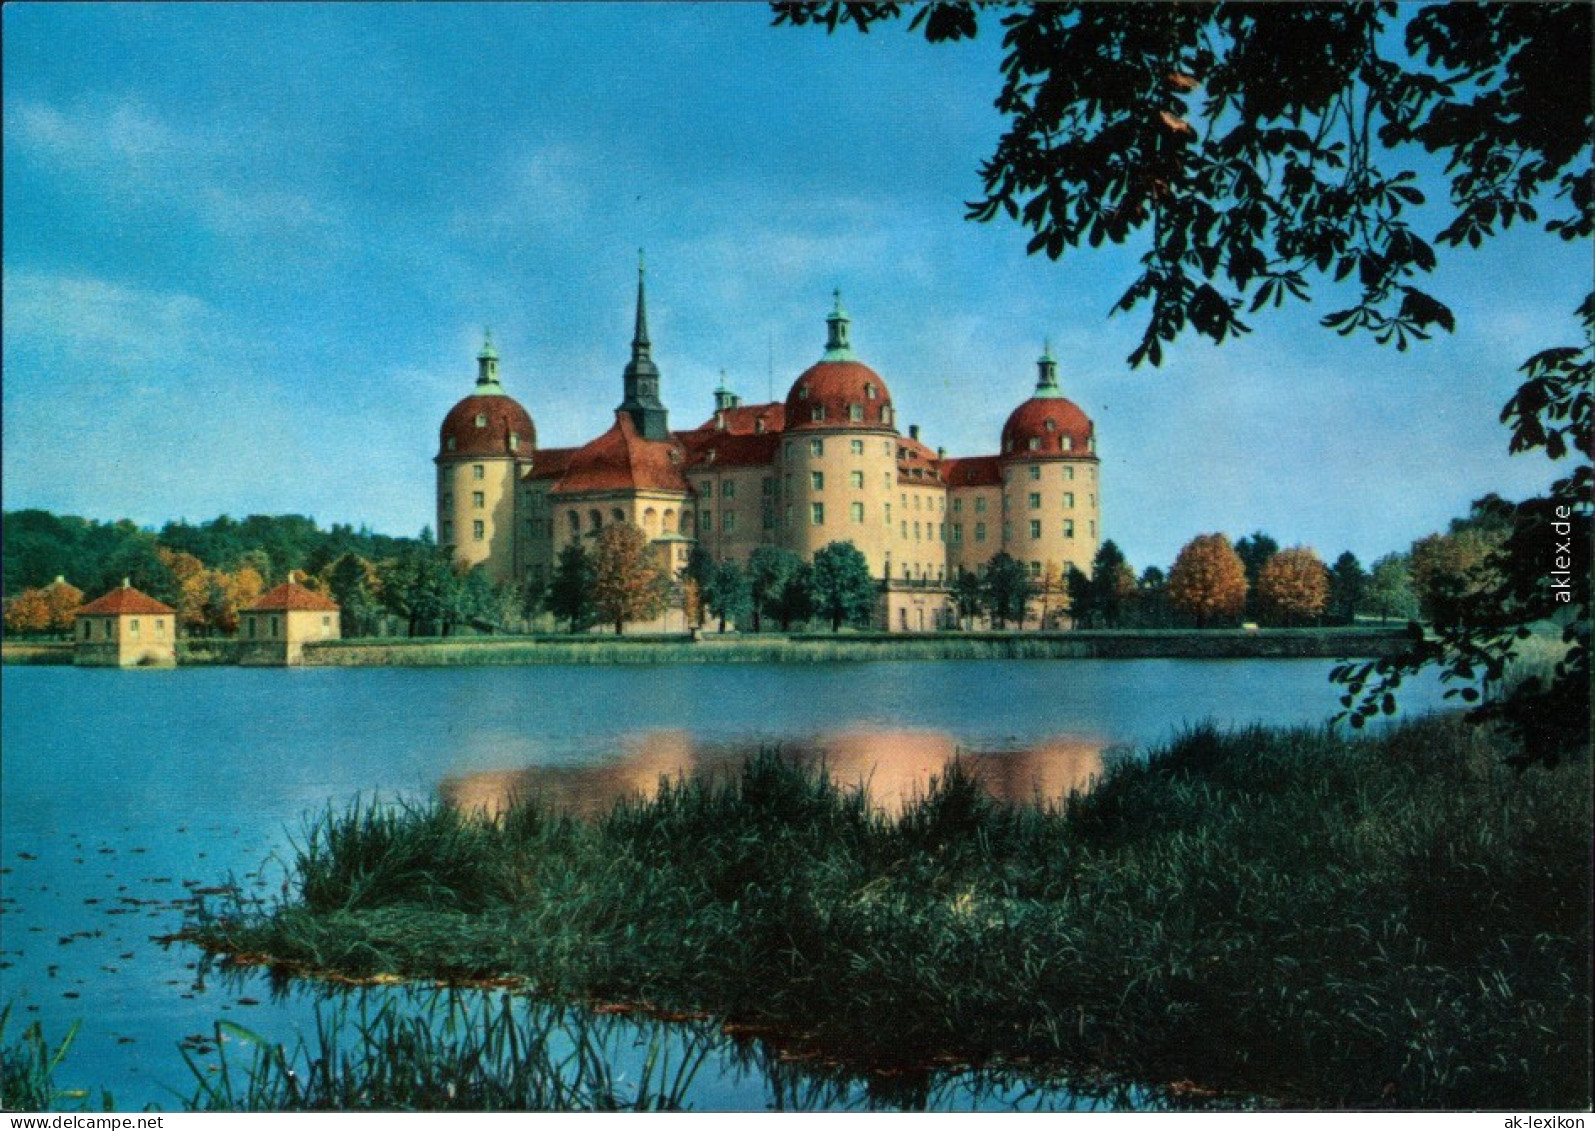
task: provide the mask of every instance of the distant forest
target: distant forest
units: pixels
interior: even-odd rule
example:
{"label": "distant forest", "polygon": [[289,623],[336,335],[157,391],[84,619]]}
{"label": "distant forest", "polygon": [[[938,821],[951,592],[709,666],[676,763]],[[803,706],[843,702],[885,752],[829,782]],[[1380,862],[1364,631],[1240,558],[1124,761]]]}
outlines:
{"label": "distant forest", "polygon": [[290,570],[316,575],[347,553],[371,562],[400,557],[426,544],[419,539],[393,537],[338,523],[323,531],[311,517],[252,515],[239,521],[226,515],[196,525],[183,521],[169,521],[158,532],[145,529],[128,520],[105,522],[33,509],[4,512],[3,521],[3,594],[8,599],[29,588],[44,587],[60,576],[92,599],[128,578],[135,587],[175,605],[179,586],[170,566],[171,554],[189,554],[211,569],[233,573],[247,566],[256,571],[268,587],[286,580]]}

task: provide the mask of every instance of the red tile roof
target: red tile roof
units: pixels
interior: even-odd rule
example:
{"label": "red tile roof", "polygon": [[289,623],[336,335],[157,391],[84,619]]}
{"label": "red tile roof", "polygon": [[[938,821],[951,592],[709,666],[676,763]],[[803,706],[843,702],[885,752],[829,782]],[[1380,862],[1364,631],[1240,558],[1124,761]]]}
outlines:
{"label": "red tile roof", "polygon": [[533,465],[530,472],[525,478],[535,480],[557,479],[565,474],[571,458],[578,449],[571,448],[538,449],[533,458]]}
{"label": "red tile roof", "polygon": [[134,588],[124,586],[116,589],[77,609],[77,615],[123,615],[138,614],[170,615],[175,613],[174,609]]}
{"label": "red tile roof", "polygon": [[746,468],[774,465],[780,438],[779,431],[760,434],[699,430],[676,435],[686,450],[686,468],[696,471],[727,467]]}
{"label": "red tile roof", "polygon": [[[517,401],[505,395],[470,395],[458,402],[446,416],[440,429],[438,460],[488,456],[531,458],[535,448],[536,432],[531,417]],[[511,447],[510,438],[512,434],[519,436],[515,447]],[[455,447],[448,447],[452,438]]]}
{"label": "red tile roof", "polygon": [[738,435],[745,434],[762,434],[758,421],[763,420],[762,435],[783,430],[785,418],[785,406],[777,401],[763,404],[743,405],[717,413],[695,431],[714,431]]}
{"label": "red tile roof", "polygon": [[565,472],[552,488],[552,493],[563,494],[586,492],[649,489],[688,492],[688,485],[681,472],[685,460],[683,448],[677,440],[648,441],[638,434],[628,413],[617,411],[615,424],[599,437],[575,451],[570,457]]}
{"label": "red tile roof", "polygon": [[[920,441],[909,436],[899,438],[897,446],[898,473],[900,481],[924,483],[936,483],[941,481],[940,459],[934,451]],[[915,476],[917,470],[920,474]]]}
{"label": "red tile roof", "polygon": [[941,461],[941,469],[944,478],[950,488],[985,486],[1000,486],[1002,482],[1001,460],[996,456],[976,456],[972,457],[948,458]]}
{"label": "red tile roof", "polygon": [[287,582],[272,589],[246,607],[244,611],[320,611],[335,612],[341,607],[329,598],[294,582]]}
{"label": "red tile roof", "polygon": [[[892,402],[884,381],[868,366],[856,361],[822,361],[808,368],[794,383],[785,402],[785,428],[789,430],[854,428],[877,430],[894,427],[888,410]],[[850,420],[850,408],[858,406],[864,418],[860,421]],[[824,408],[823,420],[813,420],[815,408]],[[876,394],[873,398],[868,395],[870,385]]]}
{"label": "red tile roof", "polygon": [[[1092,423],[1083,411],[1071,401],[1060,397],[1034,397],[1020,404],[1009,417],[1002,431],[1002,451],[1005,456],[1015,459],[1081,459],[1092,458],[1090,443],[1093,432]],[[1071,446],[1067,451],[1063,446],[1063,437],[1070,438]]]}

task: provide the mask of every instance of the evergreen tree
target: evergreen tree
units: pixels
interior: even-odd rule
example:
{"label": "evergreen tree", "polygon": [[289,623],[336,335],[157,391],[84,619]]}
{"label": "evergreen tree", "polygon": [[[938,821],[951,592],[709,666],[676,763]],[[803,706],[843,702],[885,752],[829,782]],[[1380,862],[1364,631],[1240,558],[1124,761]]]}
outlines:
{"label": "evergreen tree", "polygon": [[1247,588],[1243,615],[1251,621],[1260,618],[1258,599],[1258,583],[1262,568],[1279,550],[1277,542],[1261,531],[1257,531],[1236,541],[1233,548],[1243,564]]}
{"label": "evergreen tree", "polygon": [[703,600],[710,613],[719,619],[719,632],[726,633],[728,621],[740,621],[747,616],[752,606],[751,585],[747,574],[735,561],[726,561],[716,565],[711,575],[709,584],[703,592]]}
{"label": "evergreen tree", "polygon": [[1091,576],[1092,600],[1093,609],[1106,627],[1118,627],[1126,602],[1133,597],[1135,586],[1134,576],[1123,554],[1111,539],[1103,542],[1094,559]]}
{"label": "evergreen tree", "polygon": [[1329,610],[1332,616],[1348,624],[1355,623],[1356,615],[1363,601],[1368,582],[1368,577],[1356,556],[1351,551],[1344,551],[1330,568]]}
{"label": "evergreen tree", "polygon": [[954,605],[962,627],[969,628],[974,618],[979,616],[986,610],[985,589],[980,576],[959,566],[951,588]]}
{"label": "evergreen tree", "polygon": [[549,610],[556,618],[566,621],[570,633],[583,631],[596,623],[597,614],[593,599],[595,576],[592,559],[580,543],[573,541],[562,548],[557,557],[552,579],[548,591],[547,602]]}
{"label": "evergreen tree", "polygon": [[1029,574],[1026,565],[1000,550],[987,564],[983,577],[987,607],[998,629],[1005,628],[1010,620],[1016,621],[1022,629],[1032,589]]}
{"label": "evergreen tree", "polygon": [[1071,563],[1066,574],[1065,585],[1069,603],[1071,617],[1076,628],[1090,628],[1096,615],[1095,604],[1095,593],[1091,578]]}
{"label": "evergreen tree", "polygon": [[[794,579],[803,573],[805,564],[798,555],[782,548],[771,546],[758,546],[750,554],[748,573],[750,578],[754,627],[755,631],[762,630],[762,617],[769,616],[779,620],[784,632],[792,620],[808,616],[807,611],[794,608],[786,599],[788,590],[793,587]],[[806,594],[806,581],[796,590]]]}

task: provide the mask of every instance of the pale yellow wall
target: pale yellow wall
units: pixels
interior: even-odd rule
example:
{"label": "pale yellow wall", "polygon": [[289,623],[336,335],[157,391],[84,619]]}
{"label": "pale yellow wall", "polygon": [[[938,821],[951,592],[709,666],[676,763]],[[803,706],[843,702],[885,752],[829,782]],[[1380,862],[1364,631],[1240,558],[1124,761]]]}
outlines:
{"label": "pale yellow wall", "polygon": [[[692,498],[684,493],[668,491],[624,491],[571,495],[551,495],[549,505],[554,527],[554,535],[550,545],[549,562],[557,559],[558,553],[576,537],[584,547],[590,547],[593,537],[603,528],[620,521],[638,527],[653,540],[668,532],[679,534],[685,531],[690,538],[695,525],[695,512]],[[573,513],[577,520],[574,526],[571,520]]]}
{"label": "pale yellow wall", "polygon": [[[495,582],[518,580],[515,488],[522,460],[497,457],[469,457],[456,461],[448,461],[437,464],[437,538],[440,545],[452,549],[454,560],[468,567],[484,564]],[[481,537],[477,537],[476,524],[481,523]]]}
{"label": "pale yellow wall", "polygon": [[175,614],[145,614],[114,616],[79,615],[74,628],[74,663],[84,666],[120,666],[173,665],[176,661]]}
{"label": "pale yellow wall", "polygon": [[323,640],[335,640],[341,637],[341,614],[337,611],[305,610],[246,610],[239,613],[239,663],[247,666],[266,665],[277,666],[303,663],[303,649],[305,644]]}
{"label": "pale yellow wall", "polygon": [[[873,577],[881,578],[901,547],[896,533],[899,516],[895,433],[856,430],[821,433],[806,430],[783,437],[779,465],[780,512],[777,517],[780,544],[806,559],[831,542],[849,541],[863,553]],[[815,524],[811,507],[817,502],[823,506],[823,523]],[[811,444],[821,440],[822,450],[816,455]],[[816,490],[813,477],[817,472],[822,477]],[[861,450],[854,451],[853,441],[859,441]]]}
{"label": "pale yellow wall", "polygon": [[959,488],[949,491],[948,512],[949,534],[949,576],[955,576],[959,568],[976,573],[1002,548],[1002,489],[997,485]]}
{"label": "pale yellow wall", "polygon": [[893,527],[895,541],[892,557],[892,576],[894,580],[909,580],[934,583],[946,581],[948,569],[947,537],[948,505],[946,488],[938,482],[899,477]]}
{"label": "pale yellow wall", "polygon": [[1004,464],[1004,523],[1007,533],[1002,547],[1015,559],[1026,564],[1034,576],[1051,564],[1064,576],[1070,564],[1088,575],[1100,542],[1095,460],[1015,460]]}
{"label": "pale yellow wall", "polygon": [[745,564],[755,547],[775,543],[779,510],[776,467],[770,466],[717,467],[708,464],[692,470],[688,477],[696,498],[696,528],[692,533],[717,561],[727,560]]}

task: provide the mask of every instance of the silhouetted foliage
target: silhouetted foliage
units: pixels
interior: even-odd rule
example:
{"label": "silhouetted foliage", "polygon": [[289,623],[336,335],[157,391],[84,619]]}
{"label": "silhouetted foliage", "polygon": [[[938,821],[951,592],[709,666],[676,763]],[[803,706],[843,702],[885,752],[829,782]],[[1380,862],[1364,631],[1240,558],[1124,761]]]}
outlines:
{"label": "silhouetted foliage", "polygon": [[866,627],[871,623],[876,605],[877,583],[871,575],[864,555],[850,542],[832,542],[815,553],[808,580],[808,588],[814,614],[828,620],[834,633],[844,624]]}

